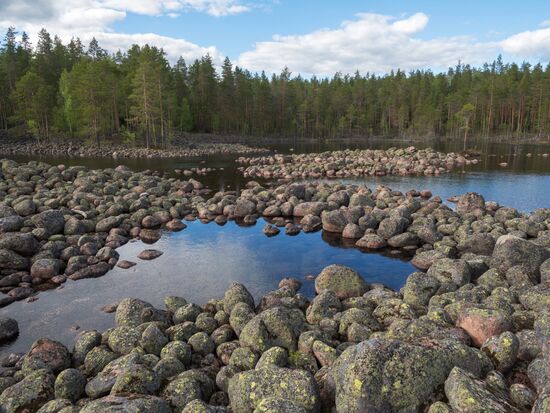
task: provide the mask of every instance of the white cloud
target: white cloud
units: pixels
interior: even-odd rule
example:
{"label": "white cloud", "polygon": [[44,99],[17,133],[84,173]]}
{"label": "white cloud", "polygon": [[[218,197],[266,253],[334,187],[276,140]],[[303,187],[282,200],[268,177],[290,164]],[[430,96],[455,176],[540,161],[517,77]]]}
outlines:
{"label": "white cloud", "polygon": [[522,32],[509,37],[500,43],[504,52],[523,58],[533,58],[545,60],[550,60],[550,28],[545,28],[541,29]]}
{"label": "white cloud", "polygon": [[111,28],[113,23],[125,19],[128,13],[134,13],[151,16],[165,15],[174,18],[184,12],[193,11],[204,12],[216,17],[248,11],[248,9],[236,0],[40,0],[0,0],[0,30],[4,31],[12,25],[19,31],[26,31],[30,36],[32,42],[36,43],[37,35],[41,28],[46,28],[50,33],[59,35],[62,40],[66,42],[72,37],[78,36],[85,44],[96,36],[101,46],[112,52],[121,49],[125,49],[134,44],[142,45],[146,43],[163,48],[172,62],[176,61],[179,56],[183,56],[186,60],[193,60],[209,53],[217,63],[222,61],[222,55],[214,46],[202,47],[185,40],[151,33],[139,33],[135,34],[115,33]]}
{"label": "white cloud", "polygon": [[284,36],[274,36],[272,41],[257,42],[253,50],[241,54],[238,60],[239,65],[254,70],[266,70],[277,73],[286,65],[291,71],[308,74],[329,75],[339,71],[350,73],[355,71],[383,73],[398,68],[407,70],[421,68],[444,68],[456,64],[459,60],[470,63],[480,63],[489,56],[493,56],[496,47],[496,43],[479,43],[468,36],[439,38],[424,40],[414,37],[426,28],[429,20],[425,13],[417,13],[408,17],[399,19],[379,14],[365,13],[358,14],[355,20],[343,22],[340,28],[319,30],[304,35]]}

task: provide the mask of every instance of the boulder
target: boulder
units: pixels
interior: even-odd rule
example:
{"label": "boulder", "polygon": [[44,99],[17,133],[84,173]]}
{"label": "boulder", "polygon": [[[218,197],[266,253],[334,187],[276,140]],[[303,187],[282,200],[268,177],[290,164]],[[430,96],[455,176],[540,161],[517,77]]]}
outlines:
{"label": "boulder", "polygon": [[44,404],[54,398],[54,384],[55,376],[49,372],[42,369],[31,373],[27,375],[20,381],[4,390],[0,396],[0,406],[2,412],[10,413],[29,412],[35,412]]}
{"label": "boulder", "polygon": [[506,274],[509,268],[516,266],[521,266],[526,270],[528,274],[535,274],[537,277],[540,276],[540,267],[543,262],[550,258],[550,251],[545,248],[530,241],[508,234],[498,238],[495,246],[490,264],[492,268],[496,268],[501,274]]}
{"label": "boulder", "polygon": [[261,404],[264,399],[273,398],[285,400],[301,407],[305,412],[312,413],[320,411],[320,401],[318,389],[312,376],[306,371],[269,366],[258,370],[251,370],[234,375],[229,381],[228,392],[231,406],[233,413],[248,413],[253,411]]}
{"label": "boulder", "polygon": [[4,343],[13,339],[17,337],[19,333],[19,329],[17,321],[13,319],[5,317],[0,317],[0,344]]}
{"label": "boulder", "polygon": [[360,275],[351,268],[339,265],[330,265],[324,269],[315,279],[315,289],[318,294],[326,290],[334,292],[339,299],[343,299],[360,296],[368,290],[368,285]]}

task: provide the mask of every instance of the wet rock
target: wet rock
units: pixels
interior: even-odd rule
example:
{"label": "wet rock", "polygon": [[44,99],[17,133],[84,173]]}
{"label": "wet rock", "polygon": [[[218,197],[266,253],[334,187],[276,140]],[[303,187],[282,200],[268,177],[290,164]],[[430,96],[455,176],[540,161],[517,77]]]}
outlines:
{"label": "wet rock", "polygon": [[372,233],[367,233],[360,239],[356,242],[355,246],[362,248],[371,249],[375,250],[385,248],[387,245],[386,241],[380,236],[376,234]]}
{"label": "wet rock", "polygon": [[5,317],[0,317],[0,344],[7,342],[17,337],[19,333],[19,329],[17,321],[13,319]]}
{"label": "wet rock", "polygon": [[344,214],[341,210],[333,210],[335,211],[324,212],[321,217],[322,219],[322,229],[328,232],[338,233],[342,233],[348,222]]}
{"label": "wet rock", "polygon": [[275,226],[270,224],[266,224],[263,229],[262,231],[265,235],[270,236],[274,236],[279,234],[280,233],[280,229]]}
{"label": "wet rock", "polygon": [[99,262],[99,263],[86,267],[75,272],[69,276],[70,279],[75,280],[90,278],[95,278],[100,277],[106,274],[111,268],[109,264],[105,262]]}
{"label": "wet rock", "polygon": [[170,231],[176,232],[184,229],[188,226],[181,221],[182,220],[177,219],[173,219],[165,224],[166,228]]}
{"label": "wet rock", "polygon": [[237,374],[230,379],[228,388],[228,392],[232,409],[234,413],[243,413],[252,411],[258,407],[263,399],[270,398],[282,399],[302,407],[305,412],[318,412],[320,408],[320,400],[316,384],[311,375],[304,371],[273,367],[256,370],[251,370]]}
{"label": "wet rock", "polygon": [[318,216],[309,214],[309,215],[304,216],[300,222],[300,224],[304,232],[308,233],[309,232],[314,232],[320,230],[322,227],[322,220]]}
{"label": "wet rock", "polygon": [[60,260],[56,259],[51,259],[45,258],[36,260],[31,267],[30,273],[33,278],[38,278],[46,280],[51,278],[61,273],[61,271],[64,266],[64,262]]}
{"label": "wet rock", "polygon": [[128,269],[133,267],[138,264],[134,262],[126,260],[121,260],[117,263],[117,267],[121,268],[122,269]]}
{"label": "wet rock", "polygon": [[152,260],[157,258],[164,254],[162,253],[164,252],[157,250],[151,249],[147,249],[140,252],[137,257],[140,259],[145,260]]}
{"label": "wet rock", "polygon": [[360,296],[366,292],[368,288],[367,284],[359,274],[350,268],[339,265],[332,265],[323,269],[323,271],[315,278],[315,288],[317,293],[327,290],[334,292],[338,298],[342,299]]}

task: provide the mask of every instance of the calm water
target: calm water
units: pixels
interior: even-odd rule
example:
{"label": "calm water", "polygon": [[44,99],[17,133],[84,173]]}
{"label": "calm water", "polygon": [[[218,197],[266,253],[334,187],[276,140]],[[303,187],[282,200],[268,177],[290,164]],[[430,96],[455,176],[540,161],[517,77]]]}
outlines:
{"label": "calm water", "polygon": [[[213,297],[221,297],[232,281],[244,282],[256,298],[275,288],[282,277],[290,275],[304,280],[302,291],[309,296],[313,296],[313,282],[304,279],[307,274],[316,274],[326,266],[335,263],[344,264],[356,269],[369,282],[381,282],[394,289],[399,289],[414,269],[407,261],[394,256],[363,252],[346,246],[341,240],[322,233],[302,234],[292,238],[282,234],[269,239],[261,233],[263,222],[248,228],[240,228],[234,222],[221,227],[213,223],[207,225],[196,222],[180,233],[168,233],[153,247],[164,251],[164,255],[151,262],[140,261],[136,267],[128,270],[114,269],[102,278],[66,283],[63,288],[39,294],[36,302],[18,302],[0,310],[0,315],[10,316],[19,322],[21,334],[17,340],[1,348],[0,353],[26,350],[35,339],[42,336],[54,337],[70,346],[76,332],[72,327],[104,329],[112,326],[114,317],[99,310],[102,306],[127,297],[138,297],[162,307],[162,296],[181,295],[193,302],[202,303]],[[480,163],[438,177],[372,177],[341,181],[349,183],[365,184],[371,187],[382,184],[404,192],[411,189],[428,189],[443,199],[470,191],[482,193],[486,199],[527,212],[539,207],[550,207],[550,157],[550,144],[534,145],[493,144],[472,142],[468,148],[481,152]],[[106,159],[47,157],[17,157],[18,162],[39,159],[53,164],[82,165],[93,168],[105,168],[124,164],[135,170],[152,169],[175,177],[174,170],[201,167],[217,168],[214,172],[196,178],[214,190],[231,189],[239,190],[246,182],[237,169],[234,156],[223,155],[190,160],[178,159]],[[290,153],[316,152],[344,148],[386,148],[392,146],[409,146],[404,143],[383,141],[359,142],[355,141],[325,142],[309,141],[267,145],[273,152]],[[122,259],[136,260],[136,256],[145,246],[138,241],[118,249]],[[461,143],[438,141],[430,145],[436,149],[447,152],[461,150]],[[507,161],[508,167],[498,166]]]}
{"label": "calm water", "polygon": [[[137,242],[127,244],[118,250],[122,259],[134,260],[139,265],[127,270],[116,268],[101,278],[67,282],[62,288],[40,293],[37,301],[29,303],[24,301],[17,302],[0,310],[0,315],[12,317],[19,322],[21,333],[18,339],[0,349],[0,353],[27,350],[34,340],[43,336],[53,337],[68,345],[72,345],[74,337],[78,332],[74,330],[74,325],[86,329],[94,328],[101,330],[114,326],[114,315],[101,312],[101,307],[127,297],[141,298],[163,309],[162,298],[168,295],[178,295],[202,305],[210,298],[221,298],[232,281],[242,282],[256,298],[276,288],[281,278],[291,276],[303,280],[302,292],[311,298],[314,294],[314,281],[304,279],[306,275],[316,275],[325,267],[331,264],[341,264],[354,268],[369,282],[381,283],[398,290],[414,270],[413,266],[406,260],[374,253],[366,253],[354,248],[346,248],[339,239],[321,233],[301,234],[293,237],[282,234],[268,238],[262,232],[264,222],[260,220],[257,225],[250,227],[239,227],[232,221],[221,227],[214,223],[203,224],[198,221],[190,223],[188,228],[178,233],[165,233],[161,240],[152,246]],[[153,261],[141,261],[135,257],[144,248],[155,248],[163,251],[164,255]]]}

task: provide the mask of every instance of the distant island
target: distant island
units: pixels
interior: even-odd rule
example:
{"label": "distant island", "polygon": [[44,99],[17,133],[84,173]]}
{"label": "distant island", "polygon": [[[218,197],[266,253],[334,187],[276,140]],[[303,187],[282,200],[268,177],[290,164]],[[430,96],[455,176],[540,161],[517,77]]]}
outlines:
{"label": "distant island", "polygon": [[0,49],[0,138],[34,137],[37,141],[67,139],[99,145],[105,140],[117,143],[130,143],[147,147],[165,147],[174,137],[187,133],[264,137],[295,137],[321,139],[381,137],[422,138],[441,136],[465,140],[470,136],[525,140],[549,139],[550,135],[550,65],[505,63],[500,58],[476,68],[461,62],[443,74],[421,69],[408,73],[398,69],[386,74],[334,74],[331,78],[303,77],[284,69],[278,74],[254,73],[236,66],[226,57],[219,73],[209,54],[189,64],[181,58],[172,66],[163,50],[149,45],[132,47],[111,55],[93,39],[86,48],[77,37],[66,44],[43,29],[35,46],[31,45],[27,35],[9,28]]}

